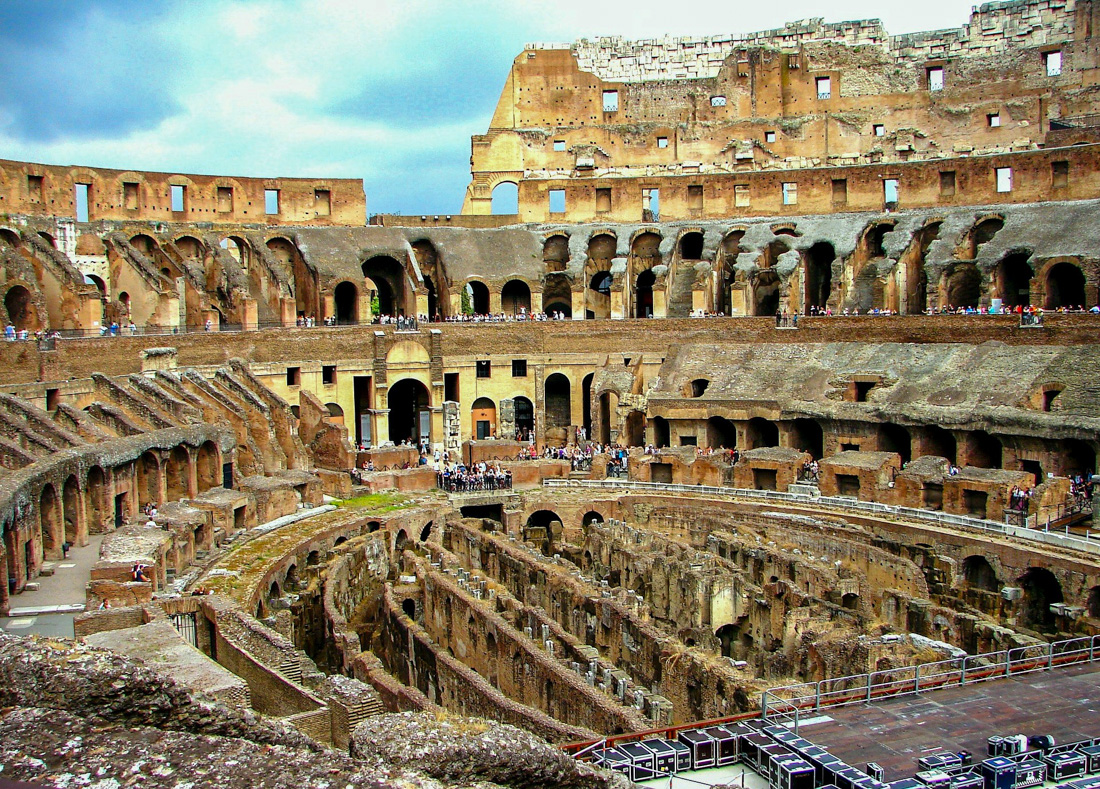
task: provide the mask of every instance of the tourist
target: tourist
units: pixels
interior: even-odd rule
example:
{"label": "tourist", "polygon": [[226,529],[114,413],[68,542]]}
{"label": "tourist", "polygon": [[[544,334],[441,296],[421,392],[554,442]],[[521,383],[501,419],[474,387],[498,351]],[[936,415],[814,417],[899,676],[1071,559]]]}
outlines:
{"label": "tourist", "polygon": [[16,337],[16,330],[14,326],[10,322],[5,328],[5,339],[10,342],[15,341]]}

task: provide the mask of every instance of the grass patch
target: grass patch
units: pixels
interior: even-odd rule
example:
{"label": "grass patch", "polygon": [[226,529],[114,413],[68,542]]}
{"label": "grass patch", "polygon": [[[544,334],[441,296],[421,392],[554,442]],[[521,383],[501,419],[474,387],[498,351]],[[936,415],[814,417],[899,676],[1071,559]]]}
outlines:
{"label": "grass patch", "polygon": [[364,509],[379,513],[383,513],[401,509],[409,503],[409,497],[403,494],[391,492],[374,493],[334,502],[337,507],[353,509]]}

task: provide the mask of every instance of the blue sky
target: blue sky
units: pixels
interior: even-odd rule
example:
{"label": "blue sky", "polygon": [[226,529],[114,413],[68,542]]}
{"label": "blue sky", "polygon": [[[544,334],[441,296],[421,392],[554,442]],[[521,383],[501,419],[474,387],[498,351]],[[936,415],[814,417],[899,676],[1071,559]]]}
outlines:
{"label": "blue sky", "polygon": [[130,169],[255,176],[364,178],[369,212],[458,213],[469,176],[469,137],[485,131],[511,63],[527,41],[571,41],[582,36],[621,35],[633,38],[747,32],[823,14],[828,21],[880,17],[892,33],[960,26],[968,20],[970,0],[936,0],[892,8],[873,0],[839,0],[826,6],[805,0],[776,4],[650,0],[469,0],[460,3],[435,0],[222,0],[0,0],[0,158]]}

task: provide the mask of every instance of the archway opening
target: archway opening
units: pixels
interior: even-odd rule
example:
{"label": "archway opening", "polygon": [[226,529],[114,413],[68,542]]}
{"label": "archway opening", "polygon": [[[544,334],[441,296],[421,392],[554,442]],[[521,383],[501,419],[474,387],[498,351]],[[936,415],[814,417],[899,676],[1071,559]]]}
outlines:
{"label": "archway opening", "polygon": [[663,417],[659,416],[654,416],[651,421],[653,428],[653,437],[654,445],[658,448],[664,448],[670,446],[670,427],[667,420]]}
{"label": "archway opening", "polygon": [[962,567],[963,580],[968,588],[992,592],[998,592],[1002,585],[996,574],[995,570],[985,557],[980,555],[970,555],[964,561]]}
{"label": "archway opening", "polygon": [[653,316],[653,287],[655,283],[656,277],[652,270],[648,269],[640,273],[636,281],[635,296],[635,316],[648,318]]}
{"label": "archway opening", "polygon": [[502,311],[510,315],[529,314],[531,307],[531,291],[527,283],[521,280],[509,280],[503,287],[501,293]]}
{"label": "archway opening", "polygon": [[821,459],[823,455],[823,448],[824,444],[822,427],[816,420],[808,418],[799,418],[794,420],[791,426],[792,447],[807,452],[815,459]]}
{"label": "archway opening", "polygon": [[387,405],[390,410],[389,421],[389,440],[396,445],[406,442],[415,446],[429,444],[431,440],[431,424],[430,393],[424,384],[414,379],[403,379],[390,387],[387,397]]}
{"label": "archway opening", "polygon": [[768,268],[759,271],[754,278],[753,287],[754,316],[773,316],[780,310],[780,283],[778,275],[773,269]]}
{"label": "archway opening", "polygon": [[102,468],[98,466],[93,466],[88,471],[85,491],[86,521],[90,533],[98,533],[102,531],[107,510],[105,503],[108,494],[105,474]]}
{"label": "archway opening", "polygon": [[1004,227],[1004,220],[998,217],[989,217],[977,223],[971,233],[969,255],[971,260],[975,258],[981,246],[991,241],[996,234]]}
{"label": "archway opening", "polygon": [[219,453],[216,445],[210,440],[200,446],[196,458],[196,465],[198,489],[200,493],[221,485],[219,462]]}
{"label": "archway opening", "polygon": [[1084,307],[1085,303],[1085,278],[1081,269],[1072,263],[1062,262],[1052,266],[1047,275],[1045,309],[1051,309]]}
{"label": "archway opening", "polygon": [[610,444],[613,438],[618,436],[618,427],[616,423],[618,418],[618,406],[619,398],[617,392],[606,391],[600,394],[599,401],[600,442],[604,444]]}
{"label": "archway opening", "polygon": [[582,524],[587,527],[593,524],[600,524],[604,523],[604,518],[598,511],[587,511],[582,518]]}
{"label": "archway opening", "polygon": [[544,241],[543,258],[547,272],[560,272],[565,271],[570,258],[568,237],[560,234],[551,236]]}
{"label": "archway opening", "polygon": [[64,539],[71,545],[75,545],[78,541],[81,519],[83,515],[78,481],[75,476],[69,476],[63,486]]}
{"label": "archway opening", "polygon": [[694,261],[701,260],[703,256],[704,244],[704,235],[700,232],[692,231],[684,234],[680,241],[680,256],[682,260]]}
{"label": "archway opening", "polygon": [[623,433],[620,437],[620,443],[624,443],[629,447],[643,446],[645,439],[645,413],[637,409],[632,409],[627,413],[624,423],[624,429]]}
{"label": "archway opening", "polygon": [[1050,609],[1050,605],[1064,601],[1061,585],[1049,569],[1038,567],[1030,567],[1016,582],[1023,592],[1019,607],[1018,622],[1026,627],[1042,631],[1053,631],[1056,626],[1056,616]]}
{"label": "archway opening", "polygon": [[5,297],[4,303],[10,322],[17,331],[36,331],[41,328],[39,318],[29,290],[21,285],[15,285],[9,289]]}
{"label": "archway opening", "polygon": [[977,307],[981,298],[981,273],[975,264],[967,262],[962,262],[956,264],[945,277],[944,296],[945,303],[950,307]]}
{"label": "archway opening", "polygon": [[1091,444],[1079,439],[1068,439],[1063,442],[1065,456],[1064,473],[1068,475],[1079,474],[1087,478],[1096,471],[1096,453]]}
{"label": "archway opening", "polygon": [[391,256],[383,255],[370,258],[363,262],[361,268],[363,276],[375,285],[379,315],[396,315],[405,313],[405,270],[401,263]]}
{"label": "archway opening", "polygon": [[581,387],[582,419],[581,424],[584,430],[584,434],[586,438],[591,439],[595,437],[592,434],[592,384],[594,377],[594,373],[589,373],[582,378]]}
{"label": "archway opening", "polygon": [[518,438],[521,440],[533,440],[534,436],[534,410],[532,402],[526,397],[521,396],[514,399],[515,423]]}
{"label": "archway opening", "polygon": [[472,313],[478,315],[485,315],[489,314],[490,308],[490,296],[488,288],[484,283],[475,280],[467,282],[465,289]]}
{"label": "archway opening", "polygon": [[1007,256],[998,266],[999,293],[1003,307],[1025,306],[1031,304],[1030,289],[1030,283],[1034,273],[1032,268],[1028,261],[1030,256],[1026,253],[1016,253]]}
{"label": "archway opening", "polygon": [[600,271],[591,277],[589,285],[588,304],[587,308],[593,318],[609,318],[611,313],[611,289],[613,278],[609,271]]}
{"label": "archway opening", "polygon": [[491,198],[491,214],[496,215],[517,215],[519,210],[518,201],[518,186],[515,182],[505,181],[498,184],[493,188]]}
{"label": "archway opening", "polygon": [[807,252],[805,258],[805,280],[804,309],[809,310],[812,306],[823,310],[827,305],[832,285],[832,265],[836,255],[834,246],[827,242],[816,242]]}
{"label": "archway opening", "polygon": [[177,501],[188,496],[189,486],[189,458],[186,448],[177,445],[169,454],[165,468],[166,496],[169,501]]}
{"label": "archway opening", "polygon": [[712,416],[707,420],[706,433],[707,446],[713,448],[735,449],[737,445],[737,435],[736,426],[726,418],[718,416]]}
{"label": "archway opening", "polygon": [[750,450],[764,447],[775,447],[779,445],[777,425],[771,421],[757,416],[749,420],[747,427],[747,436]]}
{"label": "archway opening", "polygon": [[359,319],[358,289],[354,284],[346,281],[338,284],[334,291],[334,303],[337,323],[342,325],[357,324]]}
{"label": "archway opening", "polygon": [[421,529],[419,538],[421,542],[426,542],[430,538],[433,526],[433,521],[430,521]]}
{"label": "archway opening", "polygon": [[485,440],[495,436],[496,426],[496,409],[495,404],[491,399],[483,397],[475,400],[471,409],[471,420],[474,430],[474,439],[479,440]]}
{"label": "archway opening", "polygon": [[58,498],[55,489],[52,484],[46,484],[40,494],[39,503],[40,529],[43,549],[45,556],[50,556],[58,551],[60,539],[60,518]]}
{"label": "archway opening", "polygon": [[736,623],[728,623],[720,627],[715,631],[715,635],[719,642],[720,651],[723,656],[737,660],[744,659],[751,654],[753,646],[753,639],[749,631],[751,627],[744,617]]}
{"label": "archway opening", "polygon": [[532,513],[527,520],[523,535],[524,541],[535,545],[547,556],[551,556],[554,552],[554,546],[561,537],[564,528],[561,518],[554,512],[550,510],[539,510]]}
{"label": "archway opening", "polygon": [[546,378],[544,389],[544,393],[546,428],[546,440],[556,442],[563,443],[568,441],[569,428],[571,424],[571,385],[569,380],[563,373],[555,373]]}
{"label": "archway opening", "polygon": [[146,451],[137,462],[138,490],[138,497],[139,505],[151,504],[160,504],[160,464],[158,459],[153,453]]}

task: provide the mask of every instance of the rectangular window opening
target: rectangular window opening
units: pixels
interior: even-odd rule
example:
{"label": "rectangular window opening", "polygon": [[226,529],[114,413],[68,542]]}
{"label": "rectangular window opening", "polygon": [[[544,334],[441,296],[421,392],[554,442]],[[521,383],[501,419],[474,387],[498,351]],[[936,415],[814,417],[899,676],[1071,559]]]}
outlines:
{"label": "rectangular window opening", "polygon": [[315,213],[318,216],[329,216],[331,213],[331,191],[328,189],[315,189],[314,199]]}
{"label": "rectangular window opening", "polygon": [[595,209],[597,213],[605,213],[611,211],[611,188],[596,188],[596,207]]}
{"label": "rectangular window opening", "polygon": [[712,107],[723,107],[727,106],[727,98],[723,95],[716,95],[711,97],[710,102]]}
{"label": "rectangular window opening", "polygon": [[300,386],[301,382],[301,367],[288,367],[286,371],[286,380],[287,386]]}
{"label": "rectangular window opening", "polygon": [[217,187],[217,211],[220,213],[229,213],[233,211],[233,191],[232,187]]}
{"label": "rectangular window opening", "polygon": [[776,142],[777,136],[775,131],[765,131],[765,143],[772,143]]}
{"label": "rectangular window opening", "polygon": [[817,95],[818,99],[822,100],[831,98],[831,77],[817,77],[816,80]]}
{"label": "rectangular window opening", "polygon": [[899,184],[898,179],[884,179],[883,183],[884,187],[884,202],[888,207],[897,205],[899,194]]}
{"label": "rectangular window opening", "polygon": [[643,221],[648,222],[655,222],[659,221],[660,211],[660,200],[659,189],[655,188],[645,188],[642,190],[643,212]]}
{"label": "rectangular window opening", "polygon": [[1001,118],[999,113],[992,113],[987,115],[987,123],[990,128],[995,128],[1001,126]]}
{"label": "rectangular window opening", "polygon": [[996,190],[999,193],[1004,193],[1011,192],[1013,187],[1013,178],[1012,169],[1008,167],[995,168]]}
{"label": "rectangular window opening", "polygon": [[954,171],[940,171],[940,195],[945,197],[950,196],[954,196],[956,192],[956,175]]}
{"label": "rectangular window opening", "polygon": [[688,436],[680,436],[680,446],[697,446],[697,436]]}
{"label": "rectangular window opening", "polygon": [[265,213],[268,215],[276,215],[280,213],[280,208],[279,201],[280,195],[278,189],[264,189],[264,196]]}
{"label": "rectangular window opening", "polygon": [[1062,51],[1052,51],[1044,54],[1044,65],[1047,76],[1059,76],[1062,72]]}
{"label": "rectangular window opening", "polygon": [[[46,411],[54,411],[60,403],[60,390],[56,388],[48,388],[46,391]],[[1043,410],[1050,410],[1048,408]]]}
{"label": "rectangular window opening", "polygon": [[784,182],[782,185],[782,201],[783,205],[793,205],[797,204],[797,183],[793,182]]}
{"label": "rectangular window opening", "polygon": [[750,207],[750,190],[749,185],[746,184],[734,185],[734,193],[735,207]]}
{"label": "rectangular window opening", "polygon": [[874,136],[881,137],[885,136],[885,128],[884,124],[874,124],[873,128]]}
{"label": "rectangular window opening", "polygon": [[459,373],[444,373],[444,380],[445,394],[444,396],[446,401],[459,402]]}
{"label": "rectangular window opening", "polygon": [[136,210],[140,208],[139,188],[139,184],[131,182],[123,182],[123,189],[124,208],[128,210]]}
{"label": "rectangular window opening", "polygon": [[1068,187],[1069,161],[1056,161],[1051,164],[1052,174],[1052,188],[1057,189],[1062,189]]}
{"label": "rectangular window opening", "polygon": [[186,187],[182,185],[173,185],[170,185],[170,210],[175,213],[181,212],[185,212],[186,194]]}
{"label": "rectangular window opening", "polygon": [[699,211],[703,210],[704,194],[702,185],[688,185],[688,210]]}
{"label": "rectangular window opening", "polygon": [[476,378],[491,378],[491,360],[478,360],[476,363]]}
{"label": "rectangular window opening", "polygon": [[943,67],[936,66],[927,68],[926,73],[928,88],[931,91],[940,91],[944,89],[945,82],[944,75],[944,71]]}
{"label": "rectangular window opening", "polygon": [[657,147],[661,149],[667,148],[669,143],[668,138],[663,136],[657,138]]}
{"label": "rectangular window opening", "polygon": [[28,195],[30,202],[44,202],[43,196],[44,192],[44,178],[40,175],[28,175],[27,179]]}
{"label": "rectangular window opening", "polygon": [[847,201],[847,179],[832,179],[832,200],[835,205],[844,205]]}
{"label": "rectangular window opening", "polygon": [[332,385],[336,383],[336,365],[322,365],[322,383],[325,385]]}
{"label": "rectangular window opening", "polygon": [[549,192],[549,210],[551,214],[563,214],[566,210],[566,193],[564,189],[551,189]]}
{"label": "rectangular window opening", "polygon": [[562,152],[566,151],[566,142],[563,140],[553,140],[553,150],[557,152]]}
{"label": "rectangular window opening", "polygon": [[81,222],[88,222],[90,214],[90,199],[91,185],[84,183],[77,183],[75,186],[75,207],[76,221]]}
{"label": "rectangular window opening", "polygon": [[619,108],[619,94],[617,90],[605,90],[603,93],[603,112],[617,112]]}
{"label": "rectangular window opening", "polygon": [[524,359],[516,359],[512,361],[512,377],[517,378],[522,378],[527,377],[527,361]]}

